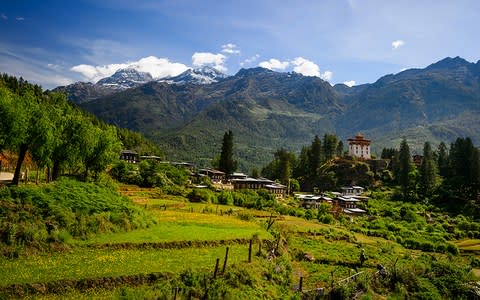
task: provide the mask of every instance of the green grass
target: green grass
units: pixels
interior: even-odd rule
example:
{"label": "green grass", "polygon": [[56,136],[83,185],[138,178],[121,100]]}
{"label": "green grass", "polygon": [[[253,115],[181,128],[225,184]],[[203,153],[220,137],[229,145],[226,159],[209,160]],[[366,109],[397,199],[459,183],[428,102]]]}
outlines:
{"label": "green grass", "polygon": [[[185,269],[200,270],[209,269],[213,272],[216,258],[223,260],[225,253],[225,246],[215,248],[175,249],[149,250],[128,250],[93,249],[77,248],[70,252],[34,255],[14,260],[9,260],[0,256],[0,285],[27,283],[46,282],[65,279],[72,279],[77,280],[87,278],[94,278],[157,272],[167,272],[178,273]],[[238,246],[230,246],[228,262],[230,264],[248,260],[248,245],[240,245]]]}
{"label": "green grass", "polygon": [[158,218],[160,223],[149,228],[135,230],[127,232],[110,233],[97,235],[85,241],[75,240],[72,243],[89,244],[118,243],[166,242],[173,241],[200,240],[221,240],[243,238],[251,238],[254,234],[263,239],[268,239],[272,237],[260,224],[253,222],[247,222],[231,216],[221,216],[209,214],[168,211],[156,211],[154,215]]}
{"label": "green grass", "polygon": [[476,239],[466,239],[468,240],[464,240],[456,241],[455,243],[460,250],[467,251],[480,251],[480,240]]}

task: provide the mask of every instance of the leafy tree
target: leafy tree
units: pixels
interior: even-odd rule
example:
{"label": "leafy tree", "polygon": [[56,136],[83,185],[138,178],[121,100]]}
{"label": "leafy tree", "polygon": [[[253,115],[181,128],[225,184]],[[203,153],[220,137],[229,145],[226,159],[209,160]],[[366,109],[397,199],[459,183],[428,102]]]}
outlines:
{"label": "leafy tree", "polygon": [[422,195],[426,198],[428,198],[432,196],[437,184],[438,170],[433,152],[431,146],[429,142],[425,142],[423,150],[423,158],[422,163],[420,167],[420,190]]}
{"label": "leafy tree", "polygon": [[294,154],[284,149],[280,149],[275,152],[274,156],[274,160],[262,170],[262,175],[268,177],[272,179],[278,179],[283,184],[287,185],[292,175],[293,167],[295,163],[296,158]]}
{"label": "leafy tree", "polygon": [[222,149],[219,162],[219,169],[224,172],[227,176],[231,174],[235,171],[237,167],[237,163],[233,158],[233,134],[231,130],[229,130],[229,131],[225,133],[223,138]]}

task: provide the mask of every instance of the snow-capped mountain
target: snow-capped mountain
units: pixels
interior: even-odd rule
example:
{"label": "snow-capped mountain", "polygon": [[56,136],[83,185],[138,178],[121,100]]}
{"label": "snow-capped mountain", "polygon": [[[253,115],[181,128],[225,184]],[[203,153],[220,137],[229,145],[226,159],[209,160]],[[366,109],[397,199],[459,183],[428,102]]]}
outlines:
{"label": "snow-capped mountain", "polygon": [[203,66],[205,67],[194,69],[190,69],[178,75],[173,77],[163,78],[158,81],[162,82],[166,82],[170,84],[209,84],[217,82],[227,77],[227,75],[213,68],[208,66]]}
{"label": "snow-capped mountain", "polygon": [[110,87],[114,89],[124,90],[125,89],[137,87],[148,82],[153,81],[153,77],[149,73],[143,72],[138,71],[132,68],[128,68],[124,69],[121,69],[115,72],[112,76],[104,78],[100,80],[96,83],[98,85]]}

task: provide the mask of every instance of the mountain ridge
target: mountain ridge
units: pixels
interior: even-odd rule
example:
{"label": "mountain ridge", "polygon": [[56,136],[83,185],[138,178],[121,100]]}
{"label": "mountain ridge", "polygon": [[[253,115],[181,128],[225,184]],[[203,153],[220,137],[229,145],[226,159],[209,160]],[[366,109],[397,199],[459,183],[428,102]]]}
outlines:
{"label": "mountain ridge", "polygon": [[448,142],[458,136],[469,134],[476,144],[480,141],[480,124],[476,115],[480,113],[480,62],[472,63],[458,57],[444,59],[423,69],[411,69],[395,74],[385,75],[373,83],[350,87],[343,85],[332,86],[318,77],[310,77],[295,73],[281,73],[262,68],[241,69],[236,74],[208,84],[168,84],[164,82],[150,82],[141,86],[85,102],[80,105],[108,122],[139,131],[152,138],[166,150],[168,158],[182,160],[191,160],[207,165],[220,148],[221,135],[228,130],[232,130],[237,141],[236,154],[239,158],[241,169],[245,171],[268,162],[277,148],[283,147],[296,152],[316,135],[335,133],[345,140],[358,132],[362,132],[377,143],[372,146],[377,153],[381,150],[375,147],[397,147],[396,143],[402,135],[411,137],[415,147],[420,147],[427,138],[435,144],[442,140]]}

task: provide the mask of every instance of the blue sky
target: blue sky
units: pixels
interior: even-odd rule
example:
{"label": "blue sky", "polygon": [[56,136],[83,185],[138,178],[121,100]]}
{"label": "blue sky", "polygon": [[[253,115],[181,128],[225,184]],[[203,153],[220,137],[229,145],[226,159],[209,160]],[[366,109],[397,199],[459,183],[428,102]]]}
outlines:
{"label": "blue sky", "polygon": [[459,56],[476,63],[480,58],[480,0],[441,1],[420,1],[301,0],[291,1],[273,0],[211,1],[189,0],[164,1],[142,0],[133,1],[121,0],[50,1],[0,0],[0,71],[19,76],[48,88],[80,81],[94,81],[112,74],[119,68],[130,67],[149,72],[155,77],[174,75],[191,67],[210,65],[233,76],[240,68],[263,66],[278,71],[295,71],[308,76],[318,76],[332,83],[362,84],[376,81],[379,77],[413,67],[422,68],[448,56]]}

